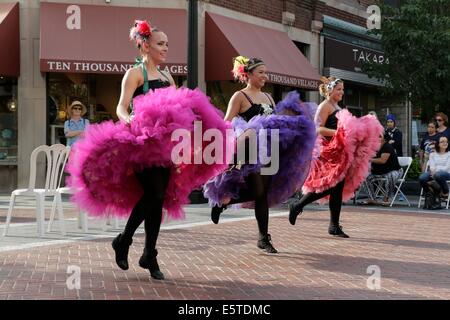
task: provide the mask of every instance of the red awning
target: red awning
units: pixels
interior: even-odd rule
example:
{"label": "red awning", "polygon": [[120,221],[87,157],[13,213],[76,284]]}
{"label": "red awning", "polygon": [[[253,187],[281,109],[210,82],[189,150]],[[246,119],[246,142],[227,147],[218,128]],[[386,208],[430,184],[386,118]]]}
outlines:
{"label": "red awning", "polygon": [[187,15],[186,10],[178,9],[167,9],[87,5],[77,5],[57,3],[41,2],[40,7],[40,42],[40,68],[42,72],[109,73],[123,73],[134,64],[134,59],[140,54],[129,39],[129,31],[135,20],[149,20],[151,24],[167,34],[169,41],[169,50],[166,64],[160,67],[168,67],[172,75],[183,75],[187,73]]}
{"label": "red awning", "polygon": [[20,42],[19,19],[19,3],[0,3],[0,76],[11,76],[18,77],[20,74]]}
{"label": "red awning", "polygon": [[207,12],[206,17],[206,81],[231,80],[232,58],[239,55],[261,58],[266,64],[269,75],[269,82],[308,89],[317,90],[319,84],[320,76],[316,70],[303,55],[286,33],[266,28]]}

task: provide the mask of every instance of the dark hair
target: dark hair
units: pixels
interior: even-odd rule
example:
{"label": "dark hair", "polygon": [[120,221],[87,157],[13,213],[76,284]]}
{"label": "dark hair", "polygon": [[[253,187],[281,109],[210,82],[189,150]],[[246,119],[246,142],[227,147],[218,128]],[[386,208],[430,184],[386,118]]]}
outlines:
{"label": "dark hair", "polygon": [[[436,152],[440,152],[440,140],[441,138],[445,138],[447,141],[448,144],[449,140],[448,140],[447,136],[441,136],[440,135],[439,140],[435,147],[436,147]],[[445,151],[446,153],[448,150],[449,145],[447,144],[447,147]]]}
{"label": "dark hair", "polygon": [[250,58],[250,59],[244,56],[240,56],[233,58],[233,67],[232,71],[233,77],[237,80],[242,83],[247,82],[248,78],[248,73],[252,73],[252,70],[257,67],[261,65],[264,65],[264,62],[259,58]]}
{"label": "dark hair", "polygon": [[252,70],[258,66],[263,65],[264,63],[262,59],[258,58],[250,58],[247,65],[244,67],[244,71],[247,72],[252,72]]}

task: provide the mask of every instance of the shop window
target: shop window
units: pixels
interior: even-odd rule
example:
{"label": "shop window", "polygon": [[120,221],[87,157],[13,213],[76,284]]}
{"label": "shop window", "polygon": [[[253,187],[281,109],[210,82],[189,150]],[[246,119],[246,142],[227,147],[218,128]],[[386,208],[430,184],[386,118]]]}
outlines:
{"label": "shop window", "polygon": [[244,85],[236,81],[211,81],[207,83],[207,95],[211,98],[211,102],[215,107],[219,109],[225,113],[226,112],[229,101],[234,93],[239,90],[243,89]]}
{"label": "shop window", "polygon": [[78,100],[85,104],[88,112],[83,116],[93,123],[111,119],[116,120],[115,110],[120,93],[120,86],[122,75],[110,75],[71,73],[53,73],[48,75],[48,123],[51,125],[62,125],[67,118],[67,109],[74,100]]}
{"label": "shop window", "polygon": [[[80,101],[87,107],[87,112],[83,117],[93,123],[111,120],[117,121],[116,110],[117,105],[120,95],[121,85],[123,74],[94,74],[72,73],[48,73],[47,77],[48,139],[47,143],[66,143],[63,127],[68,116],[67,109],[74,100]],[[173,76],[175,83],[182,84],[184,77]]]}
{"label": "shop window", "polygon": [[342,104],[345,106],[350,107],[359,107],[360,103],[359,90],[354,87],[345,86],[344,92],[344,96]]}
{"label": "shop window", "polygon": [[347,107],[348,111],[352,114],[357,117],[359,117],[363,116],[363,112],[362,108],[356,107]]}
{"label": "shop window", "polygon": [[17,78],[1,77],[0,78],[0,164],[17,164],[17,151],[18,131],[17,110],[18,106],[17,99]]}
{"label": "shop window", "polygon": [[296,45],[296,46],[302,53],[305,57],[308,57],[309,55],[309,45],[301,42],[295,41],[292,42]]}
{"label": "shop window", "polygon": [[361,107],[363,109],[367,109],[369,104],[369,95],[367,91],[363,90],[361,90],[360,93],[360,100],[359,107]]}

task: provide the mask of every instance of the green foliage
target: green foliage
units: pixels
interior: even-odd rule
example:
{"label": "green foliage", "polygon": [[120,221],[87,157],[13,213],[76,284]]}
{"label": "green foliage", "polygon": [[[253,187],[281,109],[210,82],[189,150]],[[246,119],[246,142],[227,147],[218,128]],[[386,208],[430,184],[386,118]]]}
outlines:
{"label": "green foliage", "polygon": [[450,0],[405,0],[399,8],[381,4],[380,7],[382,16],[381,29],[371,32],[381,36],[381,42],[386,58],[389,59],[389,64],[366,63],[362,68],[369,76],[385,82],[386,86],[383,90],[385,94],[401,96],[405,99],[410,93],[410,99],[413,105],[421,107],[423,111],[423,119],[430,119],[436,108],[446,113],[450,113]]}
{"label": "green foliage", "polygon": [[422,172],[421,173],[421,168],[420,164],[419,157],[415,157],[412,162],[409,170],[406,177],[407,180],[418,180],[418,179]]}
{"label": "green foliage", "polygon": [[221,87],[220,82],[216,81],[217,82],[213,82],[208,86],[208,90],[207,94],[210,98],[213,105],[225,113],[227,108],[227,99],[224,94]]}

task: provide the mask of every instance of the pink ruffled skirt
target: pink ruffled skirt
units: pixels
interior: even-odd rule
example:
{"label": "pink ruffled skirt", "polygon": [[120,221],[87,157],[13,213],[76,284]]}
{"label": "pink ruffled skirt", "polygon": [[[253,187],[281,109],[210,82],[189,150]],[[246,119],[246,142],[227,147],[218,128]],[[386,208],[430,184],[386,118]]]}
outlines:
{"label": "pink ruffled skirt", "polygon": [[[170,178],[164,202],[164,218],[175,219],[185,218],[182,206],[189,203],[189,195],[194,189],[201,188],[206,181],[227,168],[226,159],[217,163],[208,164],[202,159],[201,163],[194,163],[195,159],[209,143],[200,138],[200,143],[194,144],[195,132],[205,133],[208,129],[218,130],[225,138],[227,129],[231,129],[231,124],[224,121],[222,113],[211,104],[208,97],[198,89],[194,90],[170,87],[151,91],[134,99],[135,116],[129,127],[122,123],[109,121],[89,126],[83,138],[74,143],[66,170],[70,173],[69,184],[74,192],[72,199],[80,208],[95,216],[128,216],[143,193],[142,189],[135,175],[136,172],[148,167],[161,166],[170,168]],[[173,151],[180,141],[179,137],[174,139],[171,134],[179,128],[192,139],[189,148],[179,154]],[[223,150],[230,148],[224,138]],[[191,160],[179,163],[180,157]],[[194,128],[197,120],[201,127]]]}

